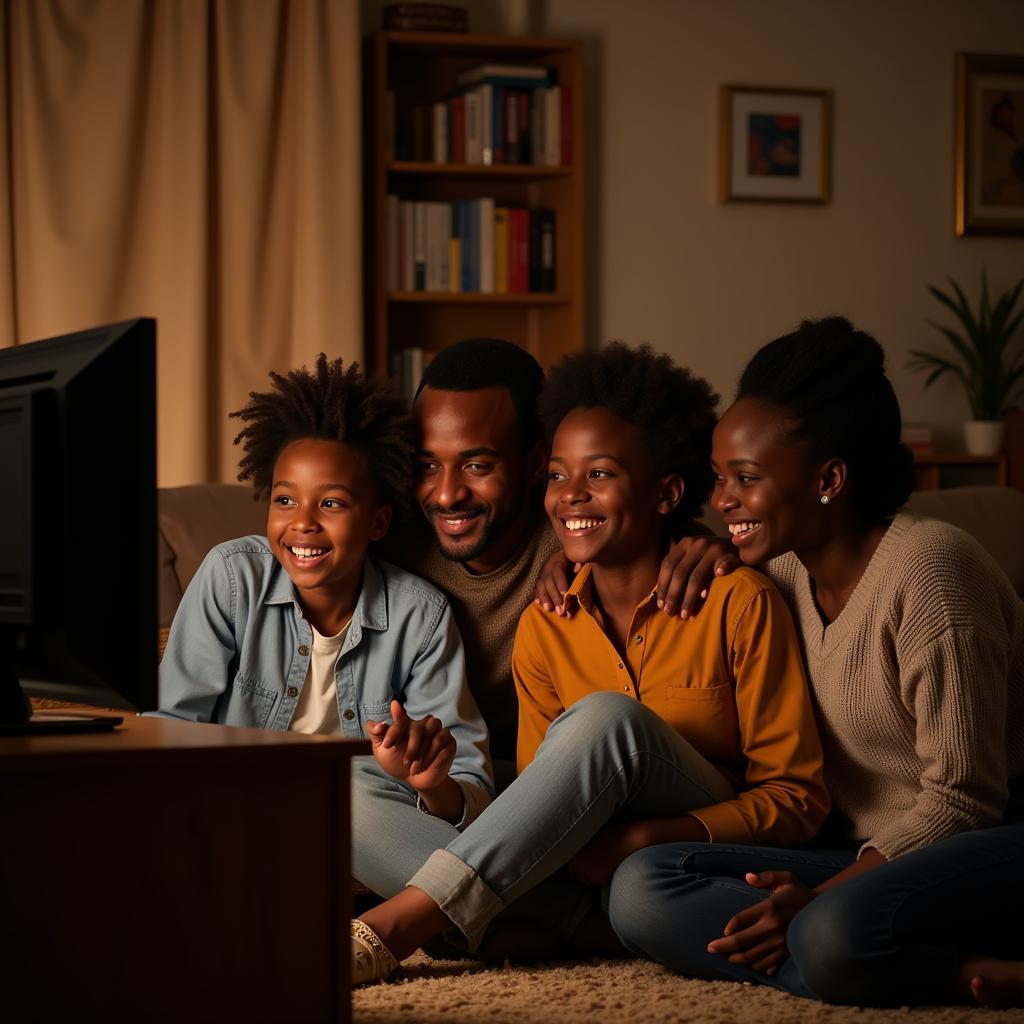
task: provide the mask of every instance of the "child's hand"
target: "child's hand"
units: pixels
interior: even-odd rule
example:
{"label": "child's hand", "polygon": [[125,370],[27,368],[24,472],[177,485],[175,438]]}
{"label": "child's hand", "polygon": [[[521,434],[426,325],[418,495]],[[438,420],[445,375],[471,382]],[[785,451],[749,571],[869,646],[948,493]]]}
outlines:
{"label": "child's hand", "polygon": [[398,701],[391,701],[393,724],[368,721],[367,728],[374,756],[383,769],[395,779],[406,782],[422,795],[436,789],[447,781],[456,750],[456,743],[450,732],[438,719],[430,715],[421,720],[410,719]]}

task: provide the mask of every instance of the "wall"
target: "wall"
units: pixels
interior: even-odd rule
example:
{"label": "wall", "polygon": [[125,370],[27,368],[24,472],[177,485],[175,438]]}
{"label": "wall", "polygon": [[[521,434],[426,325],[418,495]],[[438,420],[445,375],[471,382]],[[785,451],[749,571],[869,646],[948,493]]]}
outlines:
{"label": "wall", "polygon": [[[925,393],[922,376],[905,369],[908,349],[943,344],[922,318],[942,314],[925,287],[952,274],[973,294],[983,265],[993,285],[1003,289],[1024,275],[1024,239],[955,238],[953,231],[953,77],[955,52],[1024,53],[1024,4],[1012,0],[717,0],[526,0],[539,32],[585,39],[588,53],[589,333],[596,340],[649,341],[709,378],[725,397],[731,394],[742,365],[758,345],[791,328],[803,317],[842,312],[883,341],[906,418],[933,421],[947,446],[960,445],[959,426],[969,411],[955,384],[940,382]],[[833,89],[834,93],[833,199],[827,207],[717,203],[717,90],[725,83]],[[503,5],[470,2],[473,31],[501,29]],[[364,24],[373,29],[379,4],[364,3]]]}

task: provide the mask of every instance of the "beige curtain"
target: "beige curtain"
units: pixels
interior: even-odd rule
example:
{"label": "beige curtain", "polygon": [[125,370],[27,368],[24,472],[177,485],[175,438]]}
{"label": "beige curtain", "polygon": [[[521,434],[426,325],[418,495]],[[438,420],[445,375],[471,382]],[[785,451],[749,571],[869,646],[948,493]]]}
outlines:
{"label": "beige curtain", "polygon": [[0,0],[0,117],[0,344],[19,343],[138,315],[158,318],[159,477],[161,485],[234,478],[238,451],[230,444],[238,422],[226,419],[252,389],[266,387],[268,371],[311,362],[319,350],[357,360],[362,352],[358,4],[348,0]]}

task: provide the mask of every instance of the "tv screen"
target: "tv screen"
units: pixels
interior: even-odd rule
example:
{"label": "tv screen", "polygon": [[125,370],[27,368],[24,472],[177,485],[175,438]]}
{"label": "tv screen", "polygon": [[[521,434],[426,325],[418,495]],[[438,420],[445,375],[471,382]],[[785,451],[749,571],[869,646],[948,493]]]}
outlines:
{"label": "tv screen", "polygon": [[155,416],[155,320],[142,318],[0,350],[0,463],[4,468],[6,499],[0,503],[0,724],[18,724],[27,695],[105,706],[145,709],[156,707],[157,638]]}

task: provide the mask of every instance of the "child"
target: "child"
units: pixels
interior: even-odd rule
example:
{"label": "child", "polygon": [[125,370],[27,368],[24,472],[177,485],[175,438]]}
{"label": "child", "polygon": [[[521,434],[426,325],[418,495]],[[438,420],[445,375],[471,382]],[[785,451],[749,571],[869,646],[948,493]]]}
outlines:
{"label": "child", "polygon": [[[687,621],[661,614],[654,603],[659,567],[671,536],[698,511],[711,483],[708,459],[716,400],[707,384],[651,351],[616,344],[570,357],[551,372],[540,409],[552,442],[545,507],[568,559],[586,564],[566,598],[577,606],[574,617],[556,617],[532,605],[521,617],[511,661],[519,698],[518,777],[466,831],[429,856],[405,889],[354,923],[353,981],[359,984],[384,978],[419,944],[453,924],[477,948],[495,916],[526,923],[566,956],[608,934],[608,922],[596,910],[596,897],[626,857],[644,846],[673,839],[754,843],[798,843],[811,837],[827,812],[819,743],[793,624],[780,595],[766,580],[746,568],[715,584],[700,617]],[[567,865],[576,879],[550,876]]]}
{"label": "child", "polygon": [[446,599],[427,582],[368,556],[368,546],[388,532],[393,510],[410,489],[412,469],[410,422],[399,399],[388,387],[367,381],[357,367],[319,355],[314,373],[303,368],[282,376],[272,373],[273,390],[251,394],[248,406],[233,414],[246,422],[236,441],[245,444],[238,479],[253,481],[257,497],[269,497],[267,534],[221,543],[209,553],[184,595],[172,625],[160,670],[161,715],[185,720],[371,739],[373,755],[353,762],[353,872],[372,889],[376,862],[407,855],[417,864],[434,847],[433,829],[444,824],[442,846],[490,802],[493,790],[485,727],[466,686],[461,642]]}

